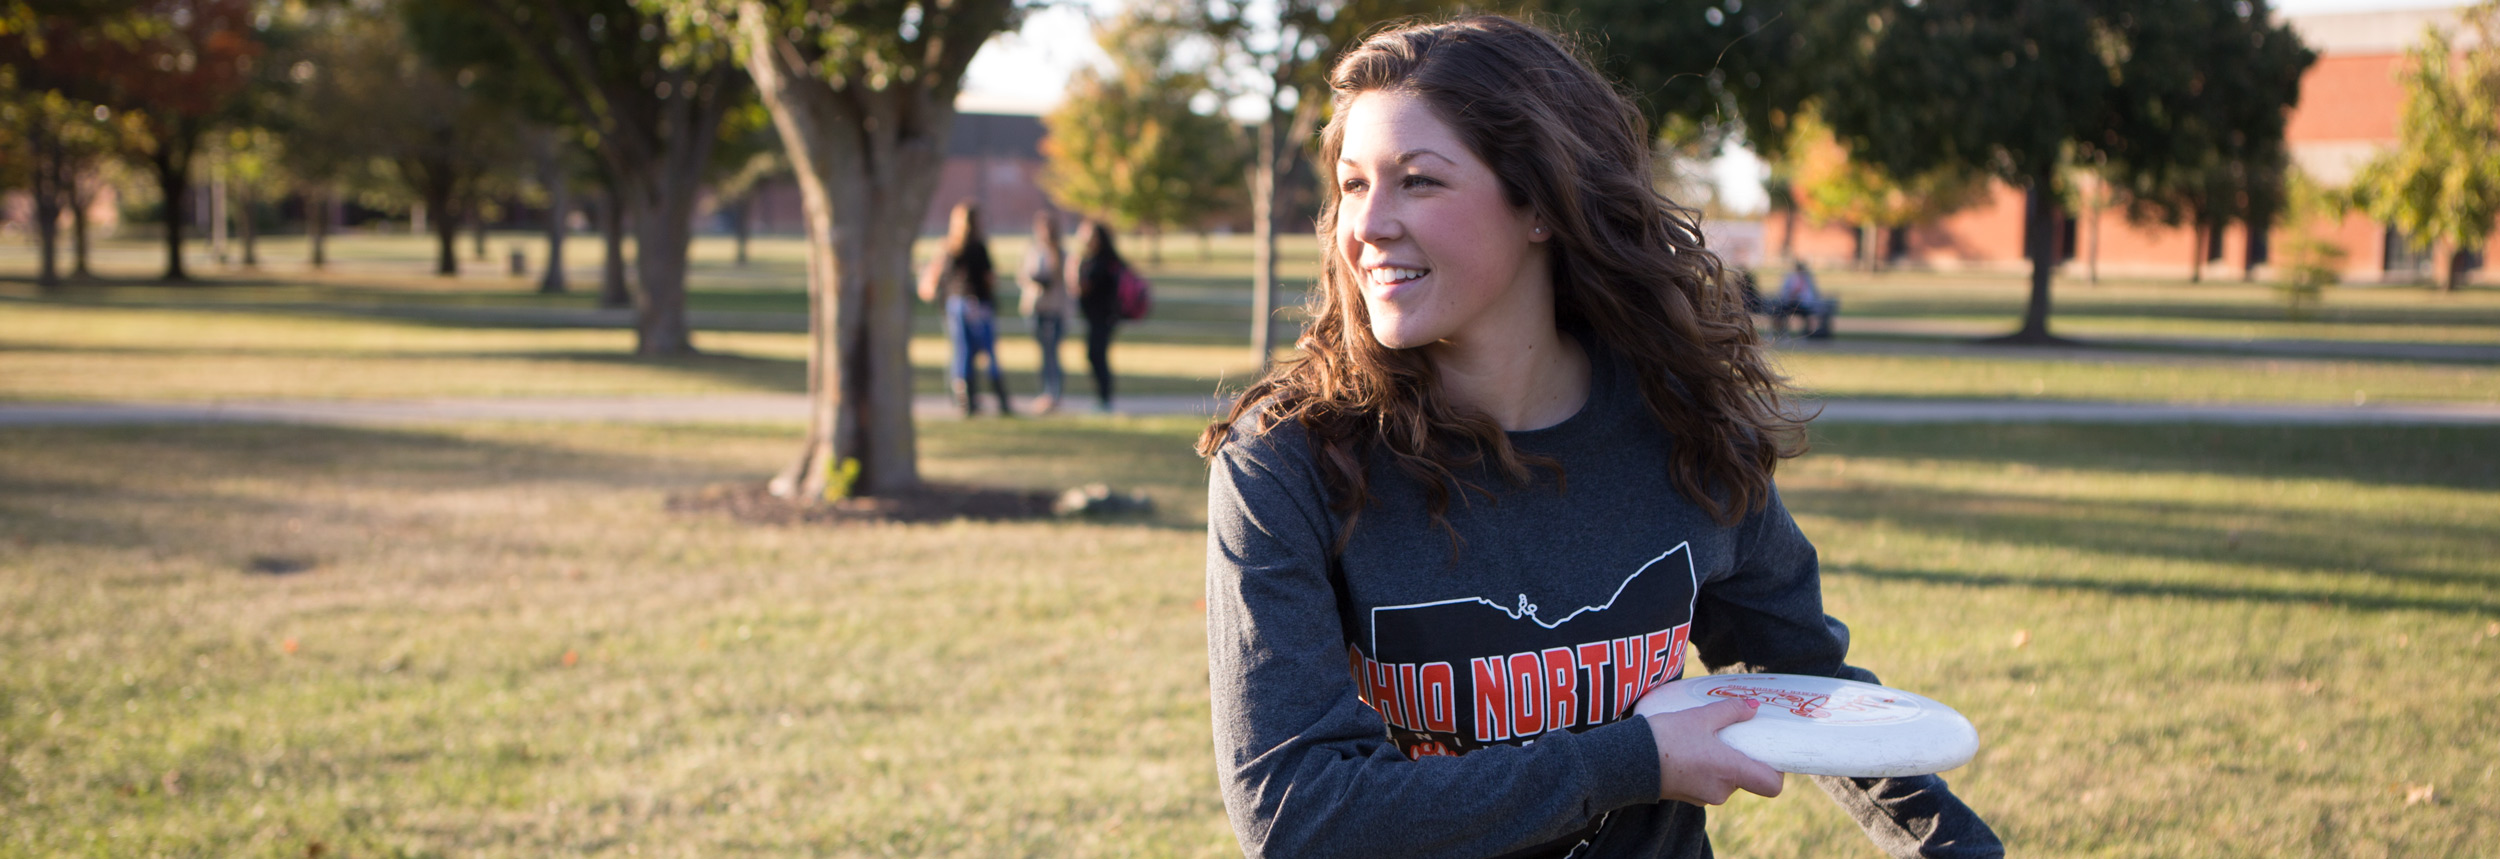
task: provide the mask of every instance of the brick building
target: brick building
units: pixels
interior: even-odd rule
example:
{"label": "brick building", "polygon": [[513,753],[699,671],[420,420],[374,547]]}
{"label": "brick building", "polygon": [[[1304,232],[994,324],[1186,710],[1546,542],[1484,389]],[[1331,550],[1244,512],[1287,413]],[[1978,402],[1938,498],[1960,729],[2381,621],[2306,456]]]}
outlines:
{"label": "brick building", "polygon": [[[920,228],[923,235],[943,235],[951,209],[958,201],[973,200],[980,206],[986,231],[993,234],[1025,234],[1031,230],[1033,214],[1049,202],[1041,186],[1045,166],[1039,145],[1047,131],[1038,116],[1014,114],[960,113],[956,118],[939,183]],[[754,203],[754,229],[761,233],[799,234],[805,232],[801,198],[794,181],[785,177],[758,186]]]}
{"label": "brick building", "polygon": [[[2287,122],[2287,145],[2294,164],[2328,187],[2344,187],[2363,164],[2397,142],[2404,96],[2398,78],[2407,51],[2431,25],[2455,31],[2461,8],[2285,16],[2285,20],[2320,57],[2302,79],[2300,99]],[[2206,278],[2269,277],[2269,234],[2232,224],[2201,249],[2191,228],[2130,224],[2121,203],[2109,203],[2099,189],[2086,185],[2076,195],[2087,201],[2084,212],[2066,212],[2061,224],[2061,276],[2186,277],[2201,260]],[[2024,191],[1998,182],[1980,202],[1940,220],[1877,236],[1893,265],[1936,270],[2026,271]],[[2356,212],[2333,224],[2301,225],[2295,228],[2340,244],[2347,253],[2343,280],[2354,283],[2427,281],[2432,273],[2430,254],[2382,223]],[[1818,266],[1846,266],[1859,257],[1861,233],[1854,225],[1799,222],[1793,236],[1787,235],[1787,220],[1776,215],[1765,220],[1763,247],[1775,254],[1784,247],[1795,256]],[[2468,280],[2500,283],[2491,266],[2480,266]],[[2500,230],[2484,246],[2500,248]]]}

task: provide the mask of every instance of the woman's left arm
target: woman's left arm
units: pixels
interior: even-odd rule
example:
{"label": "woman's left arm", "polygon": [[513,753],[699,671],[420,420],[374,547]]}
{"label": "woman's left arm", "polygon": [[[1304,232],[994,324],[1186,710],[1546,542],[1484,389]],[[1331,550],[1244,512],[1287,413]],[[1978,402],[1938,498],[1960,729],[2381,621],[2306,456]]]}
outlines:
{"label": "woman's left arm", "polygon": [[[1798,529],[1775,490],[1768,505],[1736,528],[1733,561],[1726,575],[1704,582],[1697,600],[1691,641],[1706,664],[1715,669],[1732,666],[1742,671],[1820,675],[1872,683],[1880,682],[1872,672],[1846,664],[1848,633],[1845,625],[1823,613],[1817,551]],[[1994,832],[1935,775],[1892,778],[1813,777],[1818,785],[1848,810],[1878,847],[1895,857],[2001,857],[2005,852]]]}

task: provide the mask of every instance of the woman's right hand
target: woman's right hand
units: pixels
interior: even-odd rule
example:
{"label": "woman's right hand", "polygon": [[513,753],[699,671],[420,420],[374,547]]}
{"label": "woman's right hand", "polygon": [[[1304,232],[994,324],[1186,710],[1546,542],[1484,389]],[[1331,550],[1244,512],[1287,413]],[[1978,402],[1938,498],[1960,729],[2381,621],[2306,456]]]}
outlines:
{"label": "woman's right hand", "polygon": [[1646,716],[1660,758],[1661,798],[1701,805],[1720,805],[1738,788],[1767,797],[1778,796],[1784,784],[1780,772],[1740,754],[1717,739],[1718,730],[1754,717],[1759,702],[1730,699],[1691,709]]}

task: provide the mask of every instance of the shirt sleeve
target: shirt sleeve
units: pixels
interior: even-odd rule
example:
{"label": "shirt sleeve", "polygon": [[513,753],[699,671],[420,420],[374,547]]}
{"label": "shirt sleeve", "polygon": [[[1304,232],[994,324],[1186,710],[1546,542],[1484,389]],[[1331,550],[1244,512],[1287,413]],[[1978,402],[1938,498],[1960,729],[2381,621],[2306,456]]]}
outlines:
{"label": "shirt sleeve", "polygon": [[1579,733],[1557,732],[1528,745],[1487,747],[1461,757],[1406,758],[1387,738],[1385,722],[1358,698],[1328,562],[1336,526],[1308,457],[1289,456],[1262,436],[1230,443],[1211,461],[1207,601],[1213,727],[1218,771],[1228,812],[1245,853],[1250,856],[1361,857],[1495,855],[1564,838],[1620,806],[1659,801],[1656,752],[1645,722],[1632,718]]}
{"label": "shirt sleeve", "polygon": [[[1846,664],[1849,633],[1843,624],[1823,613],[1817,552],[1794,523],[1775,490],[1768,506],[1739,526],[1733,563],[1725,576],[1706,582],[1697,600],[1692,643],[1711,670],[1818,675],[1879,684],[1873,672]],[[1889,778],[1813,777],[1818,786],[1848,811],[1877,846],[1893,857],[2002,857],[2005,851],[1991,827],[1952,793],[1940,775]]]}

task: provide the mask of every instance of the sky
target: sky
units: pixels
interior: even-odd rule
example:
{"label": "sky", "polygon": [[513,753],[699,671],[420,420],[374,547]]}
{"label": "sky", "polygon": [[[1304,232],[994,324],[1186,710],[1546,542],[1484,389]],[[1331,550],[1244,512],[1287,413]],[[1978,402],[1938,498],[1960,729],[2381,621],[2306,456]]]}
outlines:
{"label": "sky", "polygon": [[[1094,41],[1091,22],[1094,17],[1109,18],[1125,6],[1125,0],[1072,0],[1032,12],[1018,31],[997,36],[977,56],[969,69],[958,107],[968,112],[1043,114],[1056,106],[1062,98],[1068,78],[1077,69],[1091,63],[1107,67],[1110,60]],[[1735,149],[1711,164],[1721,201],[1736,212],[1758,211],[1768,202],[1759,185],[1764,167],[1750,152]],[[2464,0],[2273,0],[2277,14],[2293,15],[2466,6]]]}

